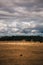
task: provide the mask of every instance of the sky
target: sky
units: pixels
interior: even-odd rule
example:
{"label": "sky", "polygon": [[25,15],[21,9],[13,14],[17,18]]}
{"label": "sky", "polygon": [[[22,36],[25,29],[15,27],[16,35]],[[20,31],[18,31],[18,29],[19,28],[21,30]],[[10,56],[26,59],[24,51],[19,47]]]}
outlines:
{"label": "sky", "polygon": [[0,0],[0,36],[4,36],[9,35],[7,36],[18,35],[43,35],[43,0]]}

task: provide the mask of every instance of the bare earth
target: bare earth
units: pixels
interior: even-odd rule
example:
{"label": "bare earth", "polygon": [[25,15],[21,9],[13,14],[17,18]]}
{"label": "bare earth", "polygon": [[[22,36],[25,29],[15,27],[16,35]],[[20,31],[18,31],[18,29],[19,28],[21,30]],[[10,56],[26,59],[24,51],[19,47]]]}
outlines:
{"label": "bare earth", "polygon": [[4,42],[0,41],[0,65],[43,65],[43,43],[37,42],[30,42],[22,41],[18,41],[14,42],[16,41],[10,41],[12,42],[8,41],[2,41]]}

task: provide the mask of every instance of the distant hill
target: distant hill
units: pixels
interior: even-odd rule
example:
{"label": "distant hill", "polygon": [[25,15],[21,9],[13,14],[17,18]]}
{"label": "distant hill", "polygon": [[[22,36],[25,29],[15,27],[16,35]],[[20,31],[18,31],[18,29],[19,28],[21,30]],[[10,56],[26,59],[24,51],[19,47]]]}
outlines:
{"label": "distant hill", "polygon": [[0,41],[19,41],[24,40],[29,41],[33,41],[37,42],[35,41],[43,42],[43,37],[41,36],[3,36],[5,37],[0,37]]}

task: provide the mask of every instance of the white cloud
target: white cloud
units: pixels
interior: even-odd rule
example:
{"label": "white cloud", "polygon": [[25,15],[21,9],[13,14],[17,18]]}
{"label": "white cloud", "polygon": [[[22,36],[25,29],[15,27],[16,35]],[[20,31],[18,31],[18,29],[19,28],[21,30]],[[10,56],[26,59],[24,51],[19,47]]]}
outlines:
{"label": "white cloud", "polygon": [[0,20],[0,33],[2,31],[6,31],[7,29],[7,24],[5,24],[3,20]]}
{"label": "white cloud", "polygon": [[39,30],[32,30],[31,33],[39,33]]}
{"label": "white cloud", "polygon": [[17,28],[11,28],[11,32],[15,32],[13,33],[17,32],[16,33],[20,30]]}
{"label": "white cloud", "polygon": [[17,26],[17,22],[13,22],[10,24],[7,25],[10,27],[16,27]]}

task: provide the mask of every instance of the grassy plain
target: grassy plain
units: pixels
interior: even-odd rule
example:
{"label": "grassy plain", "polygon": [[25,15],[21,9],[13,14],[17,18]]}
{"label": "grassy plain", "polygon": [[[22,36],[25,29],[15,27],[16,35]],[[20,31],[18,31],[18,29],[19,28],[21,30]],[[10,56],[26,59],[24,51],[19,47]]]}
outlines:
{"label": "grassy plain", "polygon": [[34,42],[30,41],[32,42],[22,41],[0,41],[0,65],[43,65],[43,43],[38,42]]}

